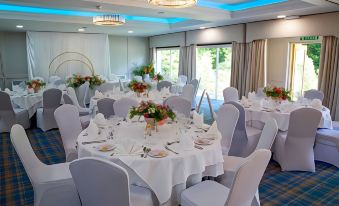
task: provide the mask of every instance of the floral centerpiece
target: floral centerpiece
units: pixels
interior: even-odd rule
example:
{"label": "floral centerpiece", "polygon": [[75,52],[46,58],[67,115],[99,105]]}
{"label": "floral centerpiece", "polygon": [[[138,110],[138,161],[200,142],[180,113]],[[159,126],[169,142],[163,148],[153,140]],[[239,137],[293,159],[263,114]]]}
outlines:
{"label": "floral centerpiece", "polygon": [[36,94],[41,88],[42,88],[46,86],[46,84],[43,80],[39,79],[32,79],[34,80],[27,81],[26,84],[28,88],[29,89],[33,89]]}
{"label": "floral centerpiece", "polygon": [[153,131],[160,122],[160,125],[163,124],[165,119],[170,118],[171,120],[175,120],[176,116],[174,112],[167,106],[159,104],[155,104],[154,102],[150,101],[144,102],[146,101],[142,101],[137,107],[132,107],[129,112],[129,118],[132,118],[136,116],[144,116],[145,120],[149,126],[151,124]]}
{"label": "floral centerpiece", "polygon": [[284,88],[280,87],[278,87],[274,86],[274,87],[269,86],[264,88],[264,93],[265,93],[267,97],[271,97],[272,99],[281,100],[287,100],[291,101],[291,98],[290,93],[292,92]]}
{"label": "floral centerpiece", "polygon": [[145,79],[143,80],[149,80],[150,78],[154,78],[155,75],[154,66],[153,64],[149,64],[149,65],[142,66],[138,68],[136,68],[133,72],[132,71],[133,75],[137,76],[141,76]]}
{"label": "floral centerpiece", "polygon": [[163,80],[164,78],[160,73],[156,73],[158,74],[154,75],[153,79],[154,81],[158,81],[158,82]]}
{"label": "floral centerpiece", "polygon": [[72,77],[68,78],[66,82],[68,87],[71,87],[76,88],[80,86],[86,82],[87,80],[90,84],[90,88],[92,89],[96,86],[100,86],[101,84],[105,83],[105,80],[101,79],[98,75],[91,76],[87,76],[75,75],[75,73]]}
{"label": "floral centerpiece", "polygon": [[135,80],[132,80],[128,85],[129,88],[133,91],[139,96],[140,96],[140,94],[145,92],[147,90],[151,89],[151,86],[148,84],[144,82],[139,82]]}

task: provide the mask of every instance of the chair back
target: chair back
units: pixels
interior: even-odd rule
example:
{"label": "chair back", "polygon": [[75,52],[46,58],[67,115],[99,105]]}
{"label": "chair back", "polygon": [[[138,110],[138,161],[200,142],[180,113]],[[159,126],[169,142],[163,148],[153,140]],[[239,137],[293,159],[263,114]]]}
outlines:
{"label": "chair back", "polygon": [[11,128],[11,132],[10,136],[12,144],[21,161],[30,180],[33,185],[41,178],[40,174],[44,171],[43,169],[46,165],[41,162],[36,155],[31,145],[24,129],[21,125],[16,124]]}
{"label": "chair back", "polygon": [[111,91],[113,91],[114,85],[113,83],[107,83],[107,82],[103,84],[98,87],[100,88],[96,89],[102,93],[105,93]]}
{"label": "chair back", "polygon": [[185,85],[187,82],[187,76],[185,75],[179,75],[178,78],[178,84],[181,85]]}
{"label": "chair back", "polygon": [[43,92],[43,105],[44,109],[55,109],[60,106],[61,99],[62,95],[62,91],[58,89],[52,88],[50,89],[48,89]]}
{"label": "chair back", "polygon": [[169,81],[163,80],[165,81],[161,81],[157,83],[157,90],[160,91],[164,88],[165,88],[165,87],[170,89],[171,91],[172,83]]}
{"label": "chair back", "polygon": [[228,87],[223,90],[224,102],[225,103],[232,101],[238,101],[239,99],[239,93],[237,89],[233,87]]}
{"label": "chair back", "polygon": [[324,93],[321,91],[316,90],[314,89],[310,89],[312,90],[305,91],[304,94],[304,98],[311,99],[309,100],[318,99],[322,101],[323,101],[324,97]]}
{"label": "chair back", "polygon": [[191,84],[187,84],[183,87],[182,91],[182,94],[180,96],[185,99],[192,103],[192,102],[194,98],[194,86]]}
{"label": "chair back", "polygon": [[64,104],[55,110],[54,115],[55,119],[57,123],[62,140],[65,149],[66,154],[68,154],[68,151],[66,151],[69,147],[71,144],[71,146],[75,146],[76,145],[76,141],[78,137],[82,130],[81,121],[79,117],[78,107],[74,106],[75,105]]}
{"label": "chair back", "polygon": [[234,106],[230,104],[223,104],[219,109],[217,117],[216,116],[217,127],[221,134],[222,138],[221,142],[222,146],[223,154],[227,155],[231,146],[232,140],[239,116],[239,110]]}
{"label": "chair back", "polygon": [[124,91],[124,86],[121,80],[122,79],[119,79],[119,83],[120,91]]}
{"label": "chair back", "polygon": [[77,189],[83,206],[106,206],[110,205],[129,206],[130,204],[129,179],[127,171],[123,168],[109,161],[97,158],[82,158],[74,161],[70,163],[70,170],[75,184]]}
{"label": "chair back", "polygon": [[200,78],[199,80],[197,79],[192,79],[190,83],[191,84],[193,85],[194,89],[194,99],[196,96],[199,88],[200,82]]}
{"label": "chair back", "polygon": [[67,104],[74,105],[72,100],[70,96],[67,94],[63,94],[63,99],[65,104]]}
{"label": "chair back", "polygon": [[63,80],[59,79],[61,80],[56,80],[54,83],[55,86],[59,86],[65,84],[65,80]]}
{"label": "chair back", "polygon": [[204,96],[206,92],[206,90],[204,89],[199,101],[199,102],[196,109],[197,113],[201,112],[200,111],[200,110]]}
{"label": "chair back", "polygon": [[114,115],[114,111],[113,107],[115,100],[113,99],[108,98],[104,98],[97,101],[98,112],[103,114],[104,115],[107,120],[109,117]]}
{"label": "chair back", "polygon": [[272,118],[269,118],[266,122],[261,134],[261,136],[256,147],[256,150],[260,149],[264,149],[271,150],[271,148],[272,146],[278,131],[278,126],[276,120]]}
{"label": "chair back", "polygon": [[268,164],[271,156],[271,152],[269,150],[262,149],[254,151],[250,156],[246,158],[246,162],[242,165],[236,173],[233,183],[231,188],[225,205],[229,206],[250,205],[255,196],[257,190],[260,182]]}
{"label": "chair back", "polygon": [[86,107],[86,102],[88,94],[89,87],[90,83],[87,81],[81,85],[78,90],[78,98],[80,106],[84,107],[85,109]]}
{"label": "chair back", "polygon": [[53,75],[55,76],[50,76],[48,82],[52,84],[53,84],[57,81],[62,79],[58,76],[57,76]]}
{"label": "chair back", "polygon": [[80,108],[83,106],[80,106],[78,99],[75,92],[74,88],[70,87],[68,87],[67,90],[67,92],[73,103],[76,107]]}
{"label": "chair back", "polygon": [[225,104],[231,104],[237,108],[239,112],[239,117],[234,133],[232,141],[232,144],[229,153],[229,155],[242,157],[247,144],[248,140],[246,129],[245,112],[245,111],[244,107],[240,104],[236,102],[232,101],[230,101]]}
{"label": "chair back", "polygon": [[166,105],[174,111],[185,115],[186,117],[190,117],[191,107],[191,103],[187,100],[181,97],[177,96],[173,96],[173,97],[167,99],[165,103],[165,105]]}
{"label": "chair back", "polygon": [[11,101],[9,94],[5,92],[1,91],[0,92],[0,103],[1,101],[0,108],[0,112],[2,111],[7,112],[9,111],[14,113],[13,107]]}
{"label": "chair back", "polygon": [[128,98],[122,98],[117,100],[116,100],[113,105],[113,109],[115,114],[116,115],[120,117],[126,118],[129,112],[130,108],[134,106],[138,106],[138,102],[134,99]]}

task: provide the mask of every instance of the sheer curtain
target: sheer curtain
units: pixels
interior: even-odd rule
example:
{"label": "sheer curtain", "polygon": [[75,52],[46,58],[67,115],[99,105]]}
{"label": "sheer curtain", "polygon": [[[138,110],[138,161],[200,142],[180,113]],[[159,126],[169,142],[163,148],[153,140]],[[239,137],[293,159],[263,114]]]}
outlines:
{"label": "sheer curtain", "polygon": [[319,90],[324,91],[324,97],[323,104],[330,109],[332,118],[339,120],[339,109],[338,100],[339,90],[338,92],[339,86],[339,41],[337,37],[331,36],[324,36],[323,38],[322,45],[320,61],[319,74],[319,79],[318,86]]}
{"label": "sheer curtain", "polygon": [[189,83],[192,79],[196,78],[196,50],[197,46],[195,45],[191,45],[189,46],[185,46],[180,48],[179,61],[179,75],[186,75]]}
{"label": "sheer curtain", "polygon": [[154,65],[155,65],[156,61],[156,48],[154,47],[152,48],[150,48],[149,51],[149,62]]}
{"label": "sheer curtain", "polygon": [[232,45],[232,52],[231,73],[231,81],[230,85],[233,87],[238,89],[240,97],[241,96],[243,96],[245,92],[245,85],[244,85],[246,74],[246,50],[247,44],[245,43],[241,43],[233,42]]}
{"label": "sheer curtain", "polygon": [[[37,76],[42,77],[46,80],[48,79],[50,75],[57,75],[62,77],[66,77],[75,74],[90,75],[91,73],[86,65],[87,59],[76,53],[64,55],[57,59],[52,66],[54,68],[52,74],[49,70],[49,66],[53,58],[65,52],[76,52],[85,55],[93,65],[95,74],[108,77],[110,72],[110,57],[108,35],[102,34],[89,34],[69,33],[47,32],[27,32],[26,37],[29,79]],[[55,69],[61,64],[58,70],[54,73]]]}

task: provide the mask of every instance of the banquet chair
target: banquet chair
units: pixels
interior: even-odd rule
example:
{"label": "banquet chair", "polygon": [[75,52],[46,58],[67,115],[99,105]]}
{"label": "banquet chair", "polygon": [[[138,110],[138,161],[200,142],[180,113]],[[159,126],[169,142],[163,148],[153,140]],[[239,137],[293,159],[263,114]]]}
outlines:
{"label": "banquet chair", "polygon": [[333,165],[339,168],[339,131],[338,131],[334,129],[318,129],[316,136],[314,151],[315,160],[316,160],[328,163]]}
{"label": "banquet chair", "polygon": [[315,143],[315,138],[317,129],[322,115],[320,111],[312,108],[302,108],[292,111],[290,114],[289,125],[287,134],[282,133],[278,133],[275,143],[274,148],[274,152],[273,159],[275,160],[280,164],[282,171],[306,171],[315,172],[314,154],[313,147]]}
{"label": "banquet chair", "polygon": [[112,162],[103,159],[95,158],[84,158],[73,161],[69,166],[72,175],[83,206],[107,206],[111,205],[124,206],[153,206],[152,193],[149,189],[137,186],[130,185],[128,173],[124,168]]}
{"label": "banquet chair", "polygon": [[195,109],[197,105],[196,104],[196,97],[199,87],[200,83],[200,79],[198,80],[199,79],[194,79],[192,80],[191,80],[190,84],[192,84],[194,88],[194,92],[192,104],[192,108]]}
{"label": "banquet chair", "polygon": [[216,118],[216,113],[214,111],[213,106],[209,95],[206,91],[206,95],[209,107],[210,112],[212,119],[213,122]]}
{"label": "banquet chair", "polygon": [[48,83],[53,84],[57,81],[62,79],[58,76],[54,75],[55,76],[50,76],[48,82]]}
{"label": "banquet chair", "polygon": [[67,90],[67,92],[72,101],[72,104],[76,106],[78,108],[80,116],[87,115],[91,114],[92,112],[89,108],[85,108],[81,106],[80,105],[77,98],[74,88],[70,87],[68,87]]}
{"label": "banquet chair", "polygon": [[269,150],[261,149],[256,151],[248,157],[247,156],[246,160],[239,168],[236,172],[233,184],[230,188],[224,186],[214,181],[207,180],[193,186],[183,191],[181,195],[181,206],[186,206],[250,206],[256,193],[258,187],[267,166],[269,162],[271,156],[271,152]]}
{"label": "banquet chair", "polygon": [[204,89],[201,96],[198,104],[196,109],[197,113],[199,113],[201,108],[202,102],[206,92],[206,90]]}
{"label": "banquet chair", "polygon": [[36,114],[37,123],[37,127],[44,131],[44,132],[51,129],[58,128],[58,126],[55,120],[54,116],[54,112],[60,105],[62,95],[62,91],[58,89],[52,88],[48,89],[43,92],[43,108],[38,108]]}
{"label": "banquet chair", "polygon": [[107,82],[99,86],[97,90],[102,93],[107,93],[105,92],[113,91],[114,85],[114,83],[107,83]]}
{"label": "banquet chair", "polygon": [[166,105],[174,111],[175,111],[184,115],[187,117],[190,117],[191,107],[191,103],[187,100],[179,96],[174,96],[169,98],[165,101],[165,105]]}
{"label": "banquet chair", "polygon": [[59,86],[65,84],[65,80],[59,79],[61,80],[56,80],[54,83],[55,86]]}
{"label": "banquet chair", "polygon": [[138,101],[134,100],[136,99],[126,98],[122,98],[115,101],[113,105],[113,108],[115,115],[119,116],[117,117],[127,118],[129,111],[133,106],[138,106]]}
{"label": "banquet chair", "polygon": [[157,83],[157,90],[160,91],[164,88],[169,88],[171,92],[172,84],[170,81],[163,80],[165,81],[161,81]]}
{"label": "banquet chair", "polygon": [[179,95],[183,98],[189,101],[191,104],[191,106],[194,98],[194,86],[191,84],[186,84],[183,88],[182,93]]}
{"label": "banquet chair", "polygon": [[113,107],[115,100],[113,99],[108,98],[104,98],[97,101],[98,112],[103,114],[105,117],[107,119],[112,116],[114,115],[114,111]]}
{"label": "banquet chair", "polygon": [[185,75],[179,75],[178,78],[177,84],[180,85],[185,85],[187,82],[187,76]]}
{"label": "banquet chair", "polygon": [[239,111],[239,119],[234,132],[232,143],[229,153],[229,155],[234,156],[245,157],[252,153],[256,146],[259,140],[261,134],[261,130],[255,128],[250,126],[246,126],[246,122],[245,111],[244,107],[240,104],[236,102],[232,101],[229,102],[225,104],[231,104],[235,106]]}
{"label": "banquet chair", "polygon": [[311,99],[309,100],[318,99],[322,101],[323,101],[324,97],[324,93],[321,91],[316,90],[314,89],[310,89],[312,90],[308,90],[304,92],[304,98]]}
{"label": "banquet chair", "polygon": [[86,82],[79,86],[78,91],[78,101],[81,107],[87,108],[86,107],[86,102],[89,90],[89,86],[90,84],[87,80]]}
{"label": "banquet chair", "polygon": [[1,133],[6,132],[10,132],[11,128],[14,124],[18,124],[22,125],[25,129],[29,129],[30,125],[29,115],[27,110],[17,108],[13,108],[10,97],[6,92],[0,91],[0,131]]}
{"label": "banquet chair", "polygon": [[66,161],[71,161],[75,159],[77,159],[77,154],[76,143],[77,139],[83,128],[82,127],[81,122],[78,111],[76,107],[72,105],[65,104],[56,109],[54,113],[55,119],[59,128],[59,130],[63,144],[66,156]]}
{"label": "banquet chair", "polygon": [[[81,123],[83,129],[87,128],[88,124],[89,125],[91,117],[92,117],[92,114],[91,114],[87,112],[80,112],[78,108],[76,107],[78,111],[78,113]],[[72,100],[68,94],[64,94],[63,96],[64,102],[65,104],[74,105]]]}
{"label": "banquet chair", "polygon": [[11,130],[11,134],[10,136],[12,144],[22,163],[33,187],[34,193],[34,206],[79,206],[81,205],[71,174],[69,170],[69,163],[64,163],[49,165],[42,163],[35,154],[23,127],[19,125],[14,125]]}
{"label": "banquet chair", "polygon": [[222,137],[221,142],[222,151],[223,155],[228,155],[231,146],[234,133],[239,117],[239,110],[234,106],[230,104],[225,104],[220,107],[217,116],[216,121],[218,130],[220,131]]}
{"label": "banquet chair", "polygon": [[237,89],[233,87],[228,87],[223,90],[224,103],[230,102],[231,101],[235,101],[235,102],[239,100],[239,93]]}
{"label": "banquet chair", "polygon": [[125,90],[124,85],[121,80],[122,79],[119,79],[119,83],[120,91],[124,91]]}

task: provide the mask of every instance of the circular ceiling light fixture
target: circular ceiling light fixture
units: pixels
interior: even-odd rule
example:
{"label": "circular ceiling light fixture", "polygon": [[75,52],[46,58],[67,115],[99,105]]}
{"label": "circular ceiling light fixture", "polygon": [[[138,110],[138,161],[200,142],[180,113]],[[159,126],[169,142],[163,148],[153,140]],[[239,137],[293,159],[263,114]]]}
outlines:
{"label": "circular ceiling light fixture", "polygon": [[125,17],[121,15],[117,14],[113,14],[111,15],[101,15],[93,17],[93,22],[95,25],[112,26],[119,26],[125,24]]}
{"label": "circular ceiling light fixture", "polygon": [[183,8],[190,7],[196,5],[198,0],[148,0],[148,3],[159,6],[163,7],[172,8]]}

